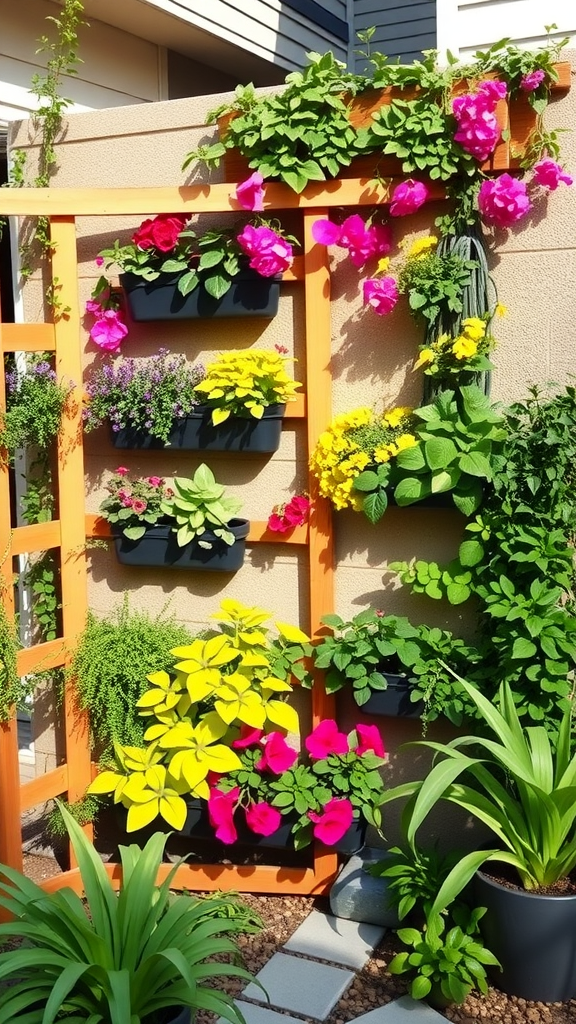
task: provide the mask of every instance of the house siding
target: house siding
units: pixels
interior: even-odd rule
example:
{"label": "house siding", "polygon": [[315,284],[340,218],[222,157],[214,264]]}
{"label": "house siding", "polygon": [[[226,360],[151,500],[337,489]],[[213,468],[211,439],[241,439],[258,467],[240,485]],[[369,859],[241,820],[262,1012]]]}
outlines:
{"label": "house siding", "polygon": [[[422,50],[436,47],[436,0],[358,0],[354,0],[354,34],[373,26],[377,29],[371,41],[371,48],[387,55],[391,58],[400,57],[401,61],[408,62],[420,57]],[[361,58],[356,60],[358,69],[364,64]]]}
{"label": "house siding", "polygon": [[484,49],[506,36],[519,46],[530,48],[542,45],[547,39],[545,24],[558,26],[550,35],[551,40],[559,40],[567,36],[573,46],[576,41],[576,5],[573,0],[548,0],[545,4],[540,0],[438,0],[438,47],[442,54],[448,47],[463,60],[467,60],[478,49]]}

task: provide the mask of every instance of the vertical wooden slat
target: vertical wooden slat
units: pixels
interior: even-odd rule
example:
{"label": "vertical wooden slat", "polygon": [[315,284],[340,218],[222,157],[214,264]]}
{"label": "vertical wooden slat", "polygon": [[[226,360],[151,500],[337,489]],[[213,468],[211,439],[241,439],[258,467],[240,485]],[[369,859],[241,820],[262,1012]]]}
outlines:
{"label": "vertical wooden slat", "polygon": [[[84,479],[81,408],[82,402],[82,370],[80,336],[80,316],[77,282],[77,254],[74,216],[51,218],[51,239],[55,247],[52,262],[53,276],[57,284],[59,300],[67,311],[55,323],[56,349],[56,367],[59,379],[70,380],[76,385],[68,401],[58,440],[58,493],[61,530],[61,580],[63,633],[73,644],[84,628],[87,611],[87,574],[85,550]],[[83,796],[91,778],[88,715],[77,708],[73,683],[69,682],[65,688],[64,719],[68,773],[68,799],[73,802]]]}

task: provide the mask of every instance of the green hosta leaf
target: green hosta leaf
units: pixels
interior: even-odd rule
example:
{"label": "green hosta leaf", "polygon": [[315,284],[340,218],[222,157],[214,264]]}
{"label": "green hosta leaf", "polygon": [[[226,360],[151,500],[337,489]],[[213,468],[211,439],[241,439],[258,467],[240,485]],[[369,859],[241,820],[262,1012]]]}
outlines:
{"label": "green hosta leaf", "polygon": [[464,493],[453,492],[453,500],[455,505],[461,513],[467,517],[471,516],[481,504],[483,494],[481,484],[472,490]]}
{"label": "green hosta leaf", "polygon": [[369,521],[373,524],[377,523],[383,515],[387,508],[388,504],[388,498],[385,490],[379,490],[365,496],[362,505],[362,509]]}
{"label": "green hosta leaf", "polygon": [[216,250],[212,249],[206,251],[201,254],[198,266],[199,270],[203,270],[212,268],[223,262],[226,255],[224,249]]}
{"label": "green hosta leaf", "polygon": [[537,651],[536,645],[531,641],[526,638],[520,637],[514,641],[511,655],[509,656],[514,660],[519,660],[533,657]]}
{"label": "green hosta leaf", "polygon": [[431,470],[442,470],[447,468],[457,456],[458,451],[453,441],[447,438],[434,438],[425,442],[424,449],[425,458],[428,465]]}
{"label": "green hosta leaf", "polygon": [[379,485],[379,479],[377,473],[370,470],[366,470],[359,474],[354,481],[354,489],[363,492],[370,492],[375,490]]}
{"label": "green hosta leaf", "polygon": [[126,527],[123,531],[124,536],[130,540],[136,541],[143,537],[146,531],[145,526],[135,526],[133,527]]}
{"label": "green hosta leaf", "polygon": [[192,292],[199,284],[200,280],[195,270],[192,270],[184,274],[179,278],[177,287],[179,292],[184,296],[185,296]]}
{"label": "green hosta leaf", "polygon": [[398,506],[404,506],[409,505],[422,499],[430,494],[430,486],[426,480],[415,477],[407,477],[399,482],[394,491],[394,497]]}
{"label": "green hosta leaf", "polygon": [[476,451],[462,454],[459,459],[459,466],[462,471],[476,477],[480,477],[492,480],[492,469],[489,459],[481,453]]}
{"label": "green hosta leaf", "polygon": [[417,472],[426,468],[426,463],[422,449],[420,445],[414,447],[405,449],[400,452],[396,458],[396,465],[402,468],[413,472]]}
{"label": "green hosta leaf", "polygon": [[461,472],[456,466],[451,466],[449,469],[433,473],[430,484],[432,494],[446,493],[454,488],[457,484],[461,476]]}

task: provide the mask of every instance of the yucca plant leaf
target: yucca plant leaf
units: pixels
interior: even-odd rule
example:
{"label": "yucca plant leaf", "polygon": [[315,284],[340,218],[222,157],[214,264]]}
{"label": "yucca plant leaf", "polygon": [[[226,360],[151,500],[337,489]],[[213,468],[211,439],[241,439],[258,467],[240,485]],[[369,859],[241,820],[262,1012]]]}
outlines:
{"label": "yucca plant leaf", "polygon": [[60,802],[56,801],[67,828],[78,864],[91,919],[96,932],[108,945],[115,961],[119,940],[119,933],[116,920],[117,910],[117,899],[103,864],[92,844],[72,816]]}

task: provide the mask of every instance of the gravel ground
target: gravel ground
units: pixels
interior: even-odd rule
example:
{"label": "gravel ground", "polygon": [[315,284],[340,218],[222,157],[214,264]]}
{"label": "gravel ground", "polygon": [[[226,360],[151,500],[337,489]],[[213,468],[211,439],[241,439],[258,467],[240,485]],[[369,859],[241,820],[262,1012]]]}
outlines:
{"label": "gravel ground", "polygon": [[[313,908],[329,913],[328,899],[294,896],[257,896],[244,894],[242,898],[264,921],[264,929],[259,935],[242,935],[237,940],[246,968],[254,974],[278,951],[306,917]],[[443,1014],[454,1024],[476,1024],[481,1021],[490,1024],[576,1024],[576,1000],[555,1004],[539,1004],[508,996],[491,987],[486,997],[471,995],[461,1007],[448,1008]],[[388,933],[363,970],[357,974],[355,980],[337,1005],[325,1024],[343,1024],[406,993],[407,985],[403,979],[387,974],[386,965],[402,947],[394,933]],[[37,883],[59,872],[57,864],[49,858],[27,855],[25,859],[25,873]],[[239,995],[244,985],[232,978],[226,988],[233,995]],[[214,1018],[208,1013],[198,1013],[197,1024],[209,1024]]]}

